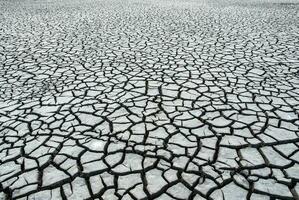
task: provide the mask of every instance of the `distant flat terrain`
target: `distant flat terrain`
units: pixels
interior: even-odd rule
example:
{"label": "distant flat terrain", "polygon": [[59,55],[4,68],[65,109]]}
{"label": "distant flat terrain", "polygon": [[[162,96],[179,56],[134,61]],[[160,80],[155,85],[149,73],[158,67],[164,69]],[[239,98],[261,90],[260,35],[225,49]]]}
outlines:
{"label": "distant flat terrain", "polygon": [[206,199],[225,200],[250,200],[299,199],[299,1],[263,0],[94,0],[0,0],[0,199],[71,200],[93,199],[110,200],[119,199],[202,200]]}

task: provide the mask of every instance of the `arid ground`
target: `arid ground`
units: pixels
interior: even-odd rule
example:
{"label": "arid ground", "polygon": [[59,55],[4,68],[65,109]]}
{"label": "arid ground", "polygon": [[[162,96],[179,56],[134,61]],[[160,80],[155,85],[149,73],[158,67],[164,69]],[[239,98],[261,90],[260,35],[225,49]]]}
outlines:
{"label": "arid ground", "polygon": [[299,1],[273,0],[55,0],[0,0],[0,199],[64,200],[99,199],[110,200],[119,199],[202,200],[206,199],[225,200],[250,200],[299,199]]}

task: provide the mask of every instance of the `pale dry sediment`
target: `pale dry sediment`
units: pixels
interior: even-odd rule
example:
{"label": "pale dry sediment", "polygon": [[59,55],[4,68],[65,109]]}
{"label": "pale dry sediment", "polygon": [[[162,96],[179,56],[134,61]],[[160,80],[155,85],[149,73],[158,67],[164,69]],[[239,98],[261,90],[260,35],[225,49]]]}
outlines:
{"label": "pale dry sediment", "polygon": [[228,199],[232,200],[249,199],[297,199],[299,192],[299,153],[298,149],[299,118],[298,4],[294,1],[230,1],[127,0],[88,0],[0,1],[0,199],[119,199]]}

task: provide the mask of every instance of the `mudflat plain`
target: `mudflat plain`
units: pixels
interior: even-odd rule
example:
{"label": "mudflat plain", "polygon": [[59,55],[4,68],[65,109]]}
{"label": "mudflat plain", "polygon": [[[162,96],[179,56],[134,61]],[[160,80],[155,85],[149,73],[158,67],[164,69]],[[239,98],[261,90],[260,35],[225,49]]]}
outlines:
{"label": "mudflat plain", "polygon": [[298,1],[263,0],[259,1],[223,0],[106,0],[40,0],[8,1],[0,0],[0,199],[76,199],[164,199],[227,199],[231,200],[298,199],[299,189],[299,62]]}

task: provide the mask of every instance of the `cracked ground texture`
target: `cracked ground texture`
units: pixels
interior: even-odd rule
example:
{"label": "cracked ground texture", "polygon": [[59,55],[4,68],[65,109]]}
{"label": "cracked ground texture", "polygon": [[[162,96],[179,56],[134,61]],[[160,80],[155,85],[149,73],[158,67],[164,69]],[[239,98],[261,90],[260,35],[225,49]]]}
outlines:
{"label": "cracked ground texture", "polygon": [[269,0],[255,1],[227,0],[223,1],[179,0],[30,0],[0,0],[0,199],[72,199],[103,199],[108,200],[151,199],[170,200],[201,199],[251,200],[299,199],[299,48],[298,17],[299,1],[288,1]]}

